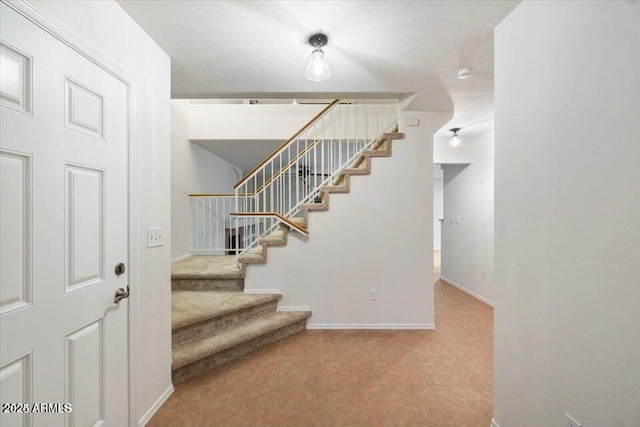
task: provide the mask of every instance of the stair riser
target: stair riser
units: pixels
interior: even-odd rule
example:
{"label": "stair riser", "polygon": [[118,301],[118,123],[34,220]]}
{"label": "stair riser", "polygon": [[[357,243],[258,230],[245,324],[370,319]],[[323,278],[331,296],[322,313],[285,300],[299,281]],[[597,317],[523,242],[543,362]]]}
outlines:
{"label": "stair riser", "polygon": [[208,290],[213,291],[240,291],[244,290],[244,279],[240,278],[235,279],[172,279],[171,283],[172,287],[172,290],[193,290],[204,291]]}
{"label": "stair riser", "polygon": [[392,154],[390,152],[384,151],[368,151],[370,152],[366,152],[364,155],[370,158],[375,158],[373,157],[380,158],[391,157]]}
{"label": "stair riser", "polygon": [[278,302],[274,301],[268,303],[252,307],[212,319],[207,320],[196,324],[177,329],[172,332],[172,345],[175,346],[191,340],[206,336],[213,335],[220,330],[259,316],[276,311]]}
{"label": "stair riser", "polygon": [[277,240],[271,240],[261,239],[259,243],[259,244],[263,246],[274,247],[280,247],[288,245],[286,240],[281,240],[275,241]]}
{"label": "stair riser", "polygon": [[255,351],[261,347],[275,342],[301,331],[305,329],[306,325],[306,319],[300,321],[274,331],[270,333],[257,338],[208,357],[177,369],[172,372],[172,380],[174,385],[187,380],[193,377],[233,360]]}

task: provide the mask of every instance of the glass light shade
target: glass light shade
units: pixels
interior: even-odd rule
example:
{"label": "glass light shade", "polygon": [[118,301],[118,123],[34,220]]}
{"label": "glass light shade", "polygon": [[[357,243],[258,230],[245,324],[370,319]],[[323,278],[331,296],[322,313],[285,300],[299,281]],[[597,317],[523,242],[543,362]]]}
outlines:
{"label": "glass light shade", "polygon": [[330,76],[330,72],[329,67],[327,61],[324,57],[324,52],[320,49],[315,49],[312,53],[305,74],[307,78],[313,81],[322,81],[327,80]]}
{"label": "glass light shade", "polygon": [[460,146],[461,145],[461,141],[459,136],[456,134],[455,134],[451,137],[450,141],[450,145],[454,148],[456,148]]}

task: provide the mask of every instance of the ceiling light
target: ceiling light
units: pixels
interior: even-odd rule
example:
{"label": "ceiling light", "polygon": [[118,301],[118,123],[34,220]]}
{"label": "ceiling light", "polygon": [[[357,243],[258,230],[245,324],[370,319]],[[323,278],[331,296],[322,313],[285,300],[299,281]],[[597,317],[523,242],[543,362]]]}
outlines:
{"label": "ceiling light", "polygon": [[453,128],[449,130],[454,133],[453,134],[451,138],[449,144],[450,142],[451,147],[456,148],[460,146],[461,145],[461,141],[460,136],[456,133],[462,129],[460,128]]}
{"label": "ceiling light", "polygon": [[307,78],[313,81],[322,81],[327,80],[330,76],[330,72],[326,58],[324,57],[325,53],[322,49],[328,42],[328,38],[325,34],[318,33],[310,37],[308,43],[315,48],[312,52],[305,74]]}
{"label": "ceiling light", "polygon": [[469,68],[463,68],[458,71],[458,78],[462,80],[469,78],[472,74],[472,70]]}

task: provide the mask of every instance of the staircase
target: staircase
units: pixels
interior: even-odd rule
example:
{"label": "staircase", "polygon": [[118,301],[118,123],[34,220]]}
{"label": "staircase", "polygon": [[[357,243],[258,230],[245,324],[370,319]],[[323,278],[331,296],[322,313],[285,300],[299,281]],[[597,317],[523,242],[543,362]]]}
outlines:
{"label": "staircase", "polygon": [[172,265],[172,381],[176,384],[205,371],[209,370],[304,329],[311,312],[276,312],[280,294],[243,294],[244,282],[235,256],[195,256]]}
{"label": "staircase", "polygon": [[238,183],[233,194],[191,195],[193,218],[192,257],[172,265],[172,379],[175,384],[303,330],[312,312],[278,312],[277,308],[281,294],[247,294],[243,292],[248,265],[266,263],[269,246],[286,246],[289,232],[309,234],[308,212],[313,211],[328,211],[331,193],[349,193],[351,177],[371,174],[371,157],[391,157],[393,140],[404,138],[404,134],[397,132],[397,105],[387,100],[335,100]]}
{"label": "staircase", "polygon": [[341,171],[334,181],[324,186],[319,189],[319,198],[312,203],[305,203],[300,206],[302,216],[287,219],[290,224],[280,224],[280,228],[275,230],[268,235],[260,239],[257,247],[251,249],[239,256],[238,261],[242,267],[243,275],[248,264],[265,264],[267,260],[267,251],[269,246],[286,246],[288,231],[292,225],[303,230],[308,234],[308,212],[313,211],[329,211],[330,193],[350,193],[351,176],[369,175],[371,171],[371,157],[391,157],[393,140],[404,138],[404,133],[398,133],[396,127],[393,132],[382,134],[370,150],[363,151],[353,164]]}

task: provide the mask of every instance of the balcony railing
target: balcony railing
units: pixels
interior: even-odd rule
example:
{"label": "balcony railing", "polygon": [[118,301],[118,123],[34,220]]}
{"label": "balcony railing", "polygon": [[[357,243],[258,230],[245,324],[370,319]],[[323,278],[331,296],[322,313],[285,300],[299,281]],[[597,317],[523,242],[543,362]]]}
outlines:
{"label": "balcony railing", "polygon": [[269,234],[287,220],[292,220],[294,225],[300,223],[294,220],[302,216],[301,206],[307,203],[319,203],[321,187],[332,185],[342,170],[353,165],[364,151],[372,148],[381,135],[392,130],[397,124],[397,101],[388,99],[336,99],[237,183],[233,194],[213,195],[192,195],[193,236],[192,247],[194,254],[241,254],[257,246],[259,239]]}

